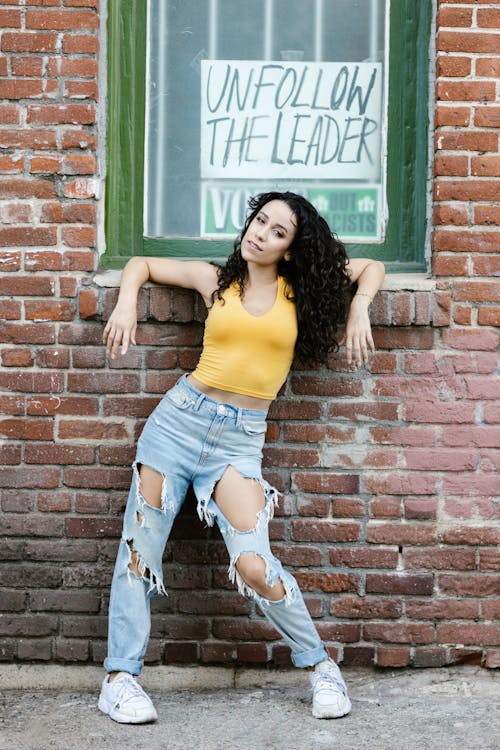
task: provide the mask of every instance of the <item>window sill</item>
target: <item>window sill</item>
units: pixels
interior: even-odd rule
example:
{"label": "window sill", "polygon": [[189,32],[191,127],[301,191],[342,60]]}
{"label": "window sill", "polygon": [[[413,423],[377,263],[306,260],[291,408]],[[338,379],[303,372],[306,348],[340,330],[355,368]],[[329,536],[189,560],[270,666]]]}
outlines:
{"label": "window sill", "polygon": [[[431,292],[436,289],[436,280],[424,273],[410,273],[406,274],[386,274],[381,290],[394,292],[405,291],[414,291]],[[95,274],[92,281],[97,286],[103,288],[114,288],[119,287],[121,275],[121,269],[107,269],[109,270],[100,271]],[[149,283],[144,286],[154,286]]]}
{"label": "window sill", "polygon": [[[373,326],[429,326],[438,327],[450,325],[451,292],[446,283],[437,280],[423,273],[412,274],[388,274],[371,307],[371,318]],[[139,297],[138,314],[139,320],[152,320],[186,322],[203,320],[205,313],[204,307],[189,291],[148,283],[143,288]],[[90,305],[79,306],[81,318],[98,317],[106,320],[115,304],[122,271],[110,269],[96,273],[90,283],[83,288],[95,297]]]}

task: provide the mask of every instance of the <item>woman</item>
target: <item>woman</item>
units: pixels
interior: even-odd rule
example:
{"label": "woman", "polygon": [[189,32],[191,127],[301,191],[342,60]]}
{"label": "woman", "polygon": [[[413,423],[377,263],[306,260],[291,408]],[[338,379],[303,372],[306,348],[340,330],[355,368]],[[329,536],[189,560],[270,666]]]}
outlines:
{"label": "woman", "polygon": [[290,647],[295,666],[311,669],[314,717],[335,718],[349,713],[351,706],[339,668],[326,652],[307,610],[296,582],[269,549],[268,526],[278,494],[262,477],[261,466],[267,410],[286,378],[294,356],[303,361],[325,361],[329,351],[337,349],[336,329],[345,319],[346,299],[354,282],[358,285],[349,307],[344,338],[348,363],[367,363],[369,349],[374,350],[367,308],[383,281],[383,264],[365,259],[347,259],[344,246],[331,233],[327,224],[308,201],[296,194],[271,192],[249,200],[251,212],[224,268],[206,262],[151,258],[132,258],[123,271],[118,302],[104,330],[103,339],[112,357],[135,342],[137,294],[147,280],[197,290],[208,308],[202,354],[194,372],[181,377],[152,413],[140,437],[111,591],[109,621],[109,642],[99,708],[117,722],[130,723],[153,721],[158,717],[150,699],[134,679],[140,672],[149,637],[150,619],[149,602],[153,594],[165,592],[161,564],[163,549],[190,482],[194,486],[200,518],[211,526],[216,520],[230,555],[229,574],[242,594],[255,598],[264,614]]}

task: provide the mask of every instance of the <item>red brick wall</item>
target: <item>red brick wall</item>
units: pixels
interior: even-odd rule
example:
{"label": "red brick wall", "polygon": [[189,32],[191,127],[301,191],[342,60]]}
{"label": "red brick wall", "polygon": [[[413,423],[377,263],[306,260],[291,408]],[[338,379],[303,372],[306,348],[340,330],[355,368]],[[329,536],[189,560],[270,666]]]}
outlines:
{"label": "red brick wall", "polygon": [[[500,2],[438,3],[433,259],[436,291],[382,291],[373,308],[377,351],[368,370],[350,372],[337,355],[325,369],[292,373],[286,391],[271,410],[265,475],[284,493],[271,530],[275,551],[297,576],[322,636],[345,663],[425,666],[471,661],[492,667],[500,665],[498,462],[499,429],[498,380],[493,376],[498,363],[500,304],[498,105]],[[141,291],[138,345],[125,358],[107,362],[101,343],[102,321],[110,312],[117,290],[95,288],[91,273],[97,266],[96,240],[99,175],[96,153],[98,134],[99,7],[89,0],[0,2],[0,186],[1,434],[1,585],[0,656],[6,660],[100,661],[104,656],[107,598],[135,440],[147,415],[179,373],[195,364],[201,335],[200,309],[190,293],[154,288]],[[149,662],[288,663],[288,654],[266,622],[227,582],[225,550],[217,532],[202,528],[189,497],[167,550],[165,570],[170,596],[155,601]]]}

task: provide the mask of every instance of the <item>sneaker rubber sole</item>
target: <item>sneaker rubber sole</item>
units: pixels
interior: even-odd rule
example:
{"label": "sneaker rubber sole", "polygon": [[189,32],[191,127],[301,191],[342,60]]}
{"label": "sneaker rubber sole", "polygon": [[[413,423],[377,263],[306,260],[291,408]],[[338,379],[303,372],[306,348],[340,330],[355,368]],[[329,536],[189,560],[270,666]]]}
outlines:
{"label": "sneaker rubber sole", "polygon": [[346,697],[344,705],[341,710],[334,710],[330,707],[326,706],[317,708],[313,706],[312,711],[312,717],[319,719],[331,719],[340,718],[344,716],[349,714],[351,710],[351,703],[348,697]]}
{"label": "sneaker rubber sole", "polygon": [[153,705],[150,712],[151,713],[140,716],[131,716],[127,714],[120,713],[112,704],[107,701],[105,697],[101,694],[99,698],[98,707],[101,712],[109,716],[114,721],[119,723],[140,724],[153,722],[157,720],[157,713]]}

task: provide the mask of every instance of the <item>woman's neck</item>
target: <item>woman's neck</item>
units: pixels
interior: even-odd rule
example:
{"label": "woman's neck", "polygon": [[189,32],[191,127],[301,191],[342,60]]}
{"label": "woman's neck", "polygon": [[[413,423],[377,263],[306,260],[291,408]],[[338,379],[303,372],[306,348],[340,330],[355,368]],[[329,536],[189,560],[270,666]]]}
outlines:
{"label": "woman's neck", "polygon": [[275,267],[270,268],[268,267],[263,268],[249,264],[247,266],[247,273],[245,281],[245,286],[250,287],[266,287],[275,284],[278,278],[277,268]]}

